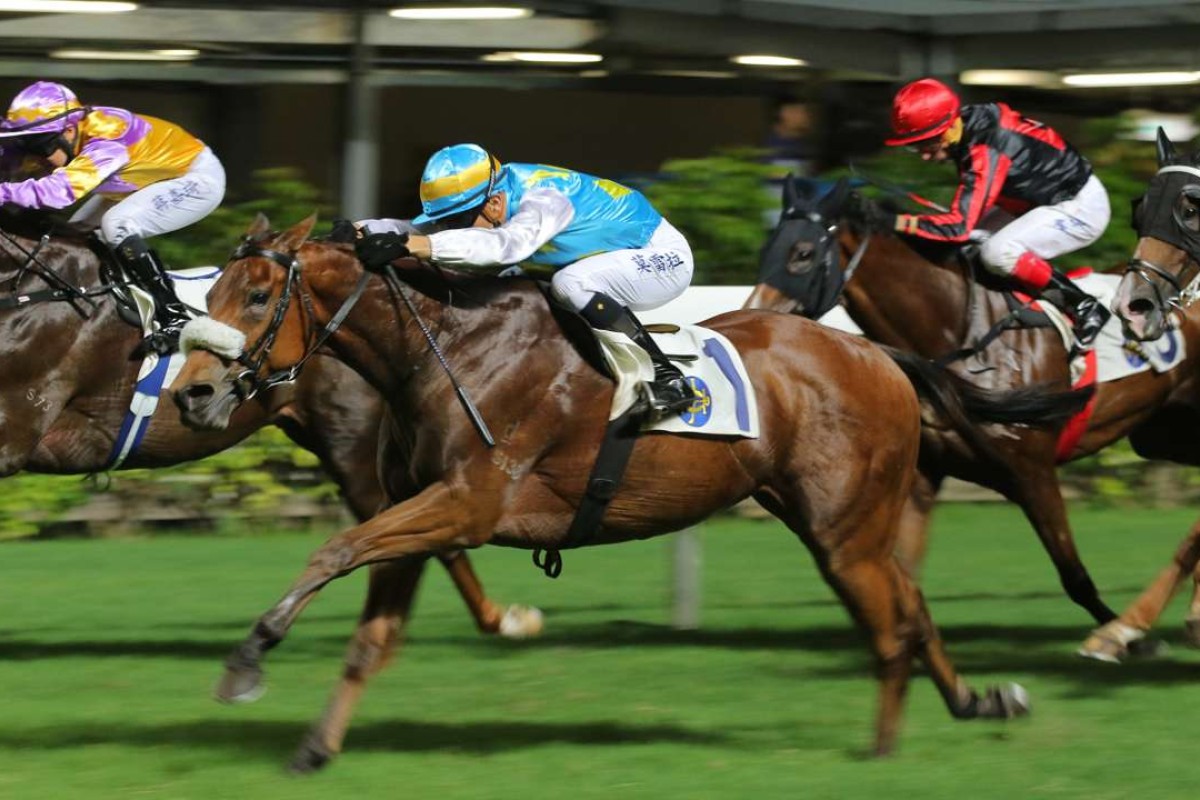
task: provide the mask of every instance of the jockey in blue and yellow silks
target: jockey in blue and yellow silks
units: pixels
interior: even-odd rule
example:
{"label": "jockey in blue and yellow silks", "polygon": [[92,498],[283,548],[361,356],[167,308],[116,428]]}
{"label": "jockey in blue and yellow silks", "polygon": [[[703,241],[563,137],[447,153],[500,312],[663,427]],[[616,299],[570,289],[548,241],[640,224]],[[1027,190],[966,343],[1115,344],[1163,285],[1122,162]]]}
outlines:
{"label": "jockey in blue and yellow silks", "polygon": [[645,386],[650,407],[655,414],[677,413],[690,407],[694,394],[678,369],[664,355],[632,312],[654,309],[679,296],[690,284],[694,262],[687,240],[659,214],[641,193],[612,181],[561,168],[536,164],[502,163],[478,145],[462,144],[444,148],[429,158],[420,187],[423,212],[410,225],[397,220],[368,220],[361,224],[368,234],[359,244],[359,255],[369,268],[408,255],[455,268],[522,267],[550,272],[552,297],[581,314],[594,327],[624,333],[648,352],[655,366],[655,380]]}
{"label": "jockey in blue and yellow silks", "polygon": [[204,218],[220,204],[226,187],[223,166],[204,143],[180,127],[163,120],[118,108],[82,105],[71,90],[58,83],[39,80],[17,93],[0,125],[0,146],[6,159],[32,158],[51,170],[42,177],[0,183],[0,204],[12,204],[27,208],[65,208],[85,200],[72,217],[73,222],[98,223],[100,239],[111,248],[124,265],[143,282],[155,297],[163,328],[171,328],[191,317],[175,296],[155,255],[147,247],[144,238],[184,228]]}

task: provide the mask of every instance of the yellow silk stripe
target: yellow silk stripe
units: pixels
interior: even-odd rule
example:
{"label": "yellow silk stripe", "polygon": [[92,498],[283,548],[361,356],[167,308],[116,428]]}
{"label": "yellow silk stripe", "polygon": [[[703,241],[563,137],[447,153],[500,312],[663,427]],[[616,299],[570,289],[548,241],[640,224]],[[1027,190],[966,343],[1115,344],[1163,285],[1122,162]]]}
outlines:
{"label": "yellow silk stripe", "polygon": [[455,174],[423,182],[420,187],[420,198],[426,202],[440,199],[479,187],[486,184],[491,173],[491,158],[473,165]]}

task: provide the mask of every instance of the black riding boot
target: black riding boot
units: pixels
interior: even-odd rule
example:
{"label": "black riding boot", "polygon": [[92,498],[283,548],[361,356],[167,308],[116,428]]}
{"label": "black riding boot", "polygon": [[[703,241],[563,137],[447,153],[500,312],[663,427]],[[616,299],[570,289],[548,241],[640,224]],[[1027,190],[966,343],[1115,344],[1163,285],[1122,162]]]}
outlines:
{"label": "black riding boot", "polygon": [[151,336],[151,348],[163,354],[175,350],[181,327],[193,318],[193,313],[178,298],[156,254],[148,248],[141,236],[131,235],[115,246],[114,250],[120,262],[132,275],[141,287],[150,293],[155,303],[155,317],[159,324],[159,330]]}
{"label": "black riding boot", "polygon": [[1047,288],[1058,290],[1062,298],[1061,309],[1074,318],[1074,333],[1079,344],[1084,347],[1090,346],[1111,316],[1111,312],[1094,297],[1086,293],[1067,277],[1057,272],[1053,272]]}
{"label": "black riding boot", "polygon": [[612,298],[602,293],[596,293],[581,314],[593,327],[623,333],[648,353],[654,366],[655,379],[645,385],[651,413],[659,418],[670,415],[682,413],[692,406],[696,395],[681,372],[668,358],[630,310]]}

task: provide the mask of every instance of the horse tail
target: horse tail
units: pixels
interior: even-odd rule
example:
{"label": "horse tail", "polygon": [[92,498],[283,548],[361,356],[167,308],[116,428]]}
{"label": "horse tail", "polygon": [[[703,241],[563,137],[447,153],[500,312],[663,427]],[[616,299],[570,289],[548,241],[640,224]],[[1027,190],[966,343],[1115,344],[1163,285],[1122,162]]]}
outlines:
{"label": "horse tail", "polygon": [[916,355],[884,346],[884,350],[909,378],[920,396],[930,401],[954,428],[965,433],[973,431],[978,424],[989,423],[1004,425],[1020,424],[1041,427],[1063,423],[1082,410],[1090,400],[1095,389],[1091,386],[1067,391],[1052,391],[1043,383],[1006,390],[992,390],[979,387],[929,360]]}

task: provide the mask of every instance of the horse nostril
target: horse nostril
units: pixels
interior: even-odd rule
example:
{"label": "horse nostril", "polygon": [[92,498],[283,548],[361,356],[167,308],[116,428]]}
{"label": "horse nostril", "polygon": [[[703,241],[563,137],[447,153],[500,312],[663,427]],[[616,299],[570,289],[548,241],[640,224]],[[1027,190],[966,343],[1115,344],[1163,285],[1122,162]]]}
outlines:
{"label": "horse nostril", "polygon": [[1142,298],[1130,300],[1127,306],[1128,313],[1132,315],[1147,315],[1154,309],[1154,305],[1152,301]]}
{"label": "horse nostril", "polygon": [[201,402],[212,397],[215,393],[214,385],[207,383],[192,383],[175,393],[175,401],[182,410],[192,410]]}

